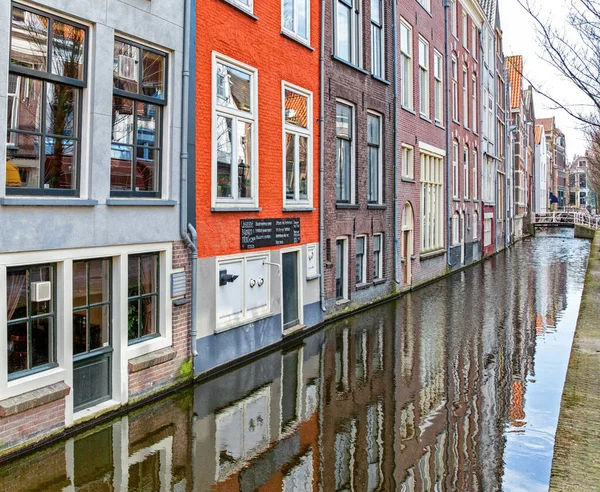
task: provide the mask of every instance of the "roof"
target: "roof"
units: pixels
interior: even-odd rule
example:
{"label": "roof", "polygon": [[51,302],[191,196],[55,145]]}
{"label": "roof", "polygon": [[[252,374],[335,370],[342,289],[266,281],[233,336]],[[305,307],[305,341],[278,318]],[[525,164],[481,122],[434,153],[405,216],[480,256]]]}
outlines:
{"label": "roof", "polygon": [[511,108],[516,109],[520,107],[522,84],[523,62],[522,56],[518,55],[516,56],[510,56],[506,58],[506,63],[508,71],[508,81],[512,87]]}
{"label": "roof", "polygon": [[552,118],[548,118],[536,119],[536,124],[541,125],[543,126],[546,133],[548,134],[552,133],[552,132],[554,125],[554,117],[550,117]]}
{"label": "roof", "polygon": [[534,139],[535,145],[539,145],[541,142],[541,138],[544,131],[544,126],[536,123],[535,128],[535,132]]}
{"label": "roof", "polygon": [[497,0],[479,0],[479,4],[480,4],[488,20],[492,25],[495,23],[496,17]]}

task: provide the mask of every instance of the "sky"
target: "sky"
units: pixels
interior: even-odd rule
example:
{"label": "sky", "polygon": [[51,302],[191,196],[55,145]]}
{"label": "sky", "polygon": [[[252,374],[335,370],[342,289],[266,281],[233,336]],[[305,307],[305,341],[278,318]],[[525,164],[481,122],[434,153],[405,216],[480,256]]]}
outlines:
{"label": "sky", "polygon": [[[504,52],[506,56],[517,55],[523,55],[525,76],[542,89],[558,100],[564,101],[568,104],[585,104],[586,98],[571,82],[566,80],[558,74],[554,68],[540,58],[542,51],[537,40],[533,19],[519,4],[516,0],[498,0],[503,34]],[[582,124],[570,116],[563,110],[555,109],[555,104],[536,92],[534,99],[536,119],[556,116],[557,126],[564,132],[566,139],[566,151],[570,162],[575,154],[582,155],[587,147],[584,135],[581,129]],[[551,19],[552,23],[558,27],[564,25],[569,3],[562,0],[531,0],[544,19]],[[529,83],[524,81],[525,87]]]}

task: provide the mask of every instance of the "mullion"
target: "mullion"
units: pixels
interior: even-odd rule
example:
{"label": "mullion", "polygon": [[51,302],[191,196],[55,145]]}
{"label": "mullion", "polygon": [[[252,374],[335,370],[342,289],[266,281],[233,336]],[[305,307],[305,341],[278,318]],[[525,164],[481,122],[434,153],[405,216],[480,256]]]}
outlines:
{"label": "mullion", "polygon": [[[136,184],[137,162],[137,142],[138,122],[138,118],[137,114],[139,101],[133,100],[133,109],[134,107],[133,122],[134,125],[133,144],[132,167],[131,172],[131,186],[130,191],[135,192]],[[141,79],[140,84],[141,86]]]}
{"label": "mullion", "polygon": [[47,64],[46,71],[50,74],[52,74],[52,58],[53,36],[53,28],[54,20],[52,17],[48,17],[49,20],[48,25],[48,29],[47,44],[48,42],[47,51]]}
{"label": "mullion", "polygon": [[40,130],[41,132],[40,137],[41,139],[39,151],[40,165],[40,172],[38,188],[44,190],[43,181],[45,174],[45,157],[46,147],[45,143],[46,133],[46,104],[47,83],[44,79],[42,82],[42,102],[41,115]]}

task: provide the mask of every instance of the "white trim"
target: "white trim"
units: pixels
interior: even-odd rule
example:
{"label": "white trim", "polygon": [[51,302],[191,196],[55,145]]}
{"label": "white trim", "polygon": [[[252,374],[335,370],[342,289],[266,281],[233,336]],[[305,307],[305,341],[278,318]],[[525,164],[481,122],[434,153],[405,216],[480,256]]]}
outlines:
{"label": "white trim", "polygon": [[[383,139],[384,135],[383,128],[385,117],[380,113],[373,110],[367,110],[367,147],[369,147],[368,138],[368,122],[369,116],[378,118],[379,132],[378,159],[378,167],[377,172],[378,176],[378,180],[377,201],[375,203],[380,205],[383,204],[383,179],[384,175],[383,173],[384,161],[383,163],[384,156],[383,151],[384,141]],[[368,152],[367,155],[367,187],[369,182],[368,178],[369,174],[368,163]],[[368,201],[368,191],[367,193],[367,203]]]}
{"label": "white trim", "polygon": [[[368,236],[364,234],[360,234],[355,236],[355,267],[356,265],[356,260],[358,255],[357,248],[357,243],[359,239],[363,239],[362,267],[361,278],[362,281],[359,283],[354,282],[358,286],[364,285],[364,284],[368,283],[367,277],[367,273],[368,251],[369,251],[368,244]],[[356,271],[355,274],[356,277]]]}
{"label": "white trim", "polygon": [[431,154],[435,157],[442,157],[442,158],[446,156],[446,150],[426,143],[421,141],[418,142],[419,151],[425,153]]}
{"label": "white trim", "polygon": [[294,326],[284,330],[284,307],[283,284],[283,254],[288,253],[296,253],[297,266],[298,310],[298,324],[304,324],[303,308],[304,306],[304,296],[303,285],[304,285],[302,253],[303,246],[294,246],[296,247],[283,248],[279,250],[280,254],[280,261],[282,272],[281,270],[280,281],[281,317],[281,321],[282,333],[294,331]]}
{"label": "white trim", "polygon": [[[350,204],[356,204],[355,178],[356,174],[356,136],[356,105],[346,100],[342,99],[336,98],[336,121],[337,119],[337,105],[340,104],[349,107],[351,111],[351,123],[350,141],[351,145],[350,152],[351,157],[350,170],[350,194],[348,202]],[[335,169],[337,169],[337,151],[336,153]],[[337,130],[336,128],[336,148],[337,146]],[[338,202],[337,195],[336,196],[336,202]],[[336,185],[337,183],[337,174],[336,176]]]}

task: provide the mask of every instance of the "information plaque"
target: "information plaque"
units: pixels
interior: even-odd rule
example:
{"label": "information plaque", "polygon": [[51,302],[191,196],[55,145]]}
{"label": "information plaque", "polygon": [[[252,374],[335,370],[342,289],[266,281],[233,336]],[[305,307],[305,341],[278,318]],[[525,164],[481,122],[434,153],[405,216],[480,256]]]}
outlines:
{"label": "information plaque", "polygon": [[300,218],[273,218],[271,219],[244,219],[240,220],[241,237],[241,250],[298,243],[300,242]]}

